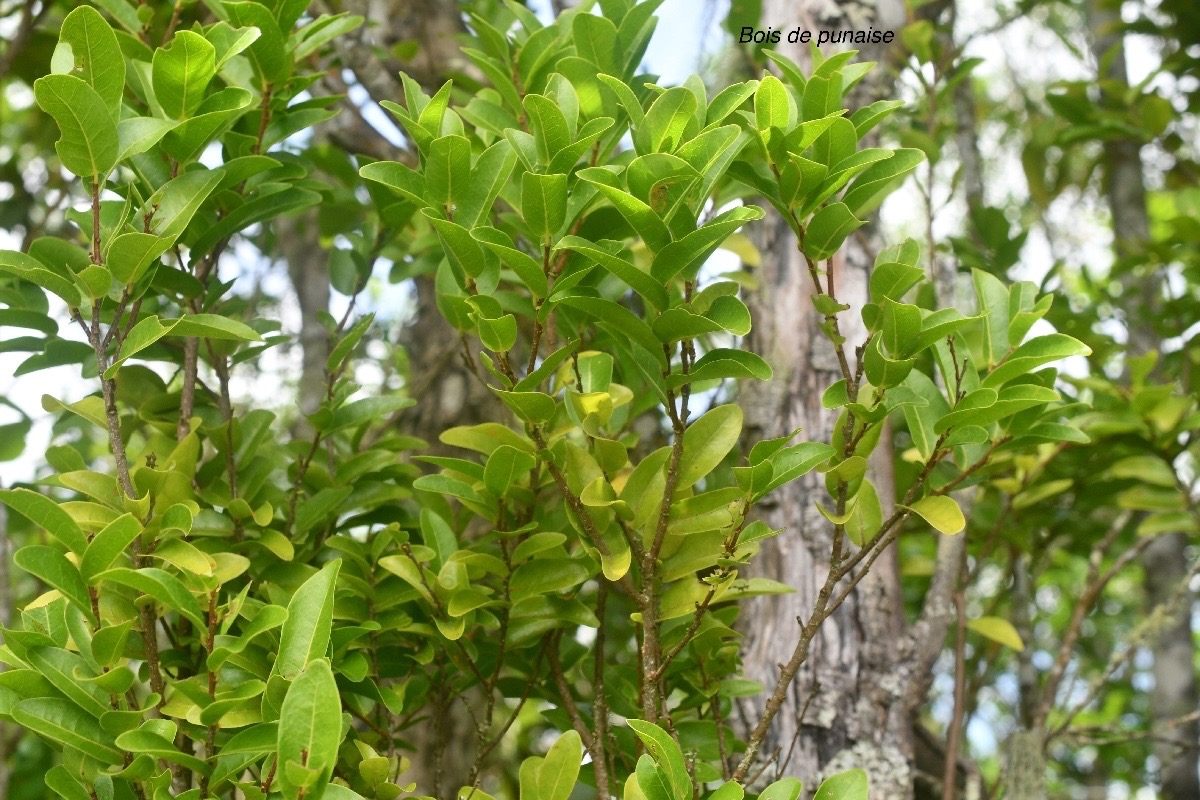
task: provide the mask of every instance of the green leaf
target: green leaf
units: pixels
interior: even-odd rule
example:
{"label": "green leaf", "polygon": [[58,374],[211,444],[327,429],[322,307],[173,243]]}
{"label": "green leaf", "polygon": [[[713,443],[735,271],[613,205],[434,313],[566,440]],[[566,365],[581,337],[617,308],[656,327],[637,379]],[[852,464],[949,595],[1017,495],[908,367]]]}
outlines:
{"label": "green leaf", "polygon": [[216,55],[215,65],[218,70],[232,57],[243,52],[262,35],[257,28],[235,28],[222,20],[206,28],[204,35],[206,39],[213,44]]}
{"label": "green leaf", "polygon": [[732,378],[743,379],[769,380],[773,374],[770,366],[757,354],[746,351],[723,348],[714,348],[699,359],[688,374],[674,373],[667,379],[667,385],[673,389],[686,384],[701,381]]}
{"label": "green leaf", "polygon": [[77,7],[63,19],[59,33],[59,41],[70,45],[73,56],[72,74],[84,80],[103,101],[114,121],[119,117],[122,95],[124,90],[126,71],[125,62],[115,33],[100,13],[90,6],[82,5]]}
{"label": "green leaf", "polygon": [[218,340],[262,342],[262,336],[247,325],[217,314],[200,313],[188,315],[177,320],[170,320],[170,334],[176,336],[192,336]]}
{"label": "green leaf", "polygon": [[772,75],[767,75],[760,82],[754,97],[754,108],[756,128],[764,133],[773,127],[783,130],[789,129],[794,121],[794,111],[789,99],[786,87],[780,80]]}
{"label": "green leaf", "polygon": [[[723,784],[709,796],[708,800],[743,800],[744,796],[744,789],[738,784],[732,781]],[[759,693],[755,690],[754,694]]]}
{"label": "green leaf", "polygon": [[870,279],[870,298],[872,303],[880,303],[886,299],[897,301],[911,288],[921,281],[924,277],[924,270],[908,264],[893,262],[877,263],[872,271]]}
{"label": "green leaf", "polygon": [[92,640],[92,653],[98,664],[102,666],[113,666],[123,654],[126,640],[133,625],[133,620],[128,620],[118,625],[112,625],[103,627],[96,631]]}
{"label": "green leaf", "polygon": [[[472,170],[470,181],[458,204],[454,219],[468,229],[472,229],[491,213],[494,202],[511,175],[517,160],[517,154],[507,140],[500,139],[481,154]],[[563,186],[563,197],[565,202],[565,186]]]}
{"label": "green leaf", "polygon": [[[651,207],[620,187],[617,176],[611,170],[601,167],[589,167],[576,173],[579,178],[593,185],[611,203],[643,240],[652,252],[657,252],[667,246],[671,241],[671,234],[665,223]],[[690,96],[690,92],[683,91]]]}
{"label": "green leaf", "polygon": [[901,384],[912,370],[916,363],[914,358],[897,360],[889,358],[883,354],[880,338],[873,338],[865,351],[864,362],[865,372],[871,385],[882,388],[892,388]]}
{"label": "green leaf", "polygon": [[862,225],[863,221],[856,218],[846,203],[833,203],[819,210],[808,224],[804,241],[804,253],[815,262],[828,259],[838,251],[849,234]]}
{"label": "green leaf", "polygon": [[867,773],[860,769],[855,769],[833,775],[823,781],[812,800],[868,800],[869,785]]}
{"label": "green leaf", "polygon": [[383,420],[388,416],[399,410],[413,406],[416,402],[411,398],[398,395],[388,395],[364,398],[341,406],[333,413],[331,423],[326,426],[317,426],[327,434],[357,427],[370,422]]}
{"label": "green leaf", "polygon": [[689,278],[693,277],[703,263],[743,224],[763,217],[764,212],[756,206],[741,206],[722,213],[705,225],[688,233],[681,239],[662,248],[655,257],[650,270],[656,281],[664,284],[681,274]]}
{"label": "green leaf", "polygon": [[563,174],[537,174],[526,171],[522,176],[522,193],[521,208],[524,219],[530,231],[544,244],[550,244],[558,230],[564,225],[567,205],[567,176]]}
{"label": "green leaf", "polygon": [[49,741],[72,747],[104,764],[119,764],[122,757],[113,740],[102,728],[98,720],[88,715],[69,700],[57,698],[36,698],[23,701],[12,709],[12,717],[18,724],[42,736]]}
{"label": "green leaf", "polygon": [[149,214],[151,231],[168,243],[173,243],[184,233],[196,212],[221,181],[222,175],[220,170],[195,169],[184,173],[166,183],[148,199],[142,214]]}
{"label": "green leaf", "polygon": [[87,538],[73,518],[55,502],[48,497],[24,488],[0,490],[0,501],[44,529],[56,538],[71,551],[78,555],[84,554],[88,546]]}
{"label": "green leaf", "polygon": [[143,26],[133,5],[126,0],[97,0],[96,4],[111,16],[124,28],[129,32],[136,35],[142,32]]}
{"label": "green leaf", "polygon": [[981,385],[985,387],[997,388],[1015,378],[1028,373],[1045,364],[1073,356],[1085,356],[1091,354],[1091,349],[1079,341],[1065,334],[1054,333],[1029,340],[1015,349],[1005,361],[985,377]]}
{"label": "green leaf", "polygon": [[756,92],[758,83],[754,79],[730,85],[722,89],[709,103],[706,115],[705,128],[722,122]]}
{"label": "green leaf", "polygon": [[755,493],[756,500],[777,488],[807,473],[836,454],[836,450],[828,444],[816,442],[803,442],[792,446],[784,447],[769,459],[773,469],[772,477],[765,487]]}
{"label": "green leaf", "polygon": [[424,209],[423,213],[435,230],[450,263],[456,267],[462,275],[478,278],[483,273],[485,266],[485,253],[467,229],[453,222],[441,218],[431,209]]}
{"label": "green leaf", "polygon": [[632,288],[656,309],[661,310],[667,307],[669,300],[665,288],[652,277],[638,268],[630,261],[605,249],[600,245],[576,236],[566,236],[558,242],[557,248],[571,250],[589,258],[617,277]]}
{"label": "green leaf", "polygon": [[121,348],[121,357],[115,360],[103,374],[106,379],[114,377],[125,361],[172,331],[178,321],[174,319],[166,325],[162,324],[156,315],[151,315],[140,320],[129,332]]}
{"label": "green leaf", "polygon": [[154,95],[167,115],[176,119],[188,118],[200,107],[207,85],[216,73],[216,52],[214,46],[202,36],[187,30],[180,30],[175,33],[170,45],[156,49],[153,56],[152,75]]}
{"label": "green leaf", "polygon": [[1179,479],[1173,467],[1165,460],[1159,456],[1147,455],[1139,455],[1122,458],[1104,472],[1105,476],[1118,479],[1129,479],[1164,487],[1171,488],[1178,486]]}
{"label": "green leaf", "polygon": [[690,486],[716,468],[737,443],[742,428],[743,414],[739,405],[727,404],[712,409],[687,427],[683,439],[683,450],[679,466],[679,485],[683,487]]}
{"label": "green leaf", "polygon": [[934,528],[944,534],[959,534],[965,529],[966,522],[962,512],[955,500],[946,496],[934,496],[930,495],[917,501],[907,508],[921,517]]}
{"label": "green leaf", "polygon": [[367,164],[360,168],[359,173],[362,178],[385,186],[395,191],[407,200],[420,206],[425,206],[425,180],[424,176],[406,165],[395,162],[380,161]]}
{"label": "green leaf", "polygon": [[194,772],[204,775],[211,774],[211,769],[206,762],[192,755],[186,754],[177,749],[171,741],[147,726],[137,730],[128,731],[119,735],[116,740],[117,746],[130,752],[147,754],[155,758],[181,765]]}
{"label": "green leaf", "polygon": [[878,100],[867,106],[860,107],[851,114],[850,120],[855,126],[857,138],[861,140],[869,131],[904,105],[904,101],[898,100]]}
{"label": "green leaf", "polygon": [[477,325],[481,342],[492,352],[499,353],[508,351],[515,345],[518,331],[515,317],[510,314],[504,314],[495,318],[490,318],[478,313],[471,313],[471,318]]}
{"label": "green leaf", "polygon": [[169,248],[171,242],[155,235],[141,232],[128,231],[115,237],[109,245],[106,264],[117,281],[127,286],[132,286],[138,282],[153,261]]}
{"label": "green leaf", "polygon": [[538,94],[529,94],[524,98],[523,102],[537,146],[540,161],[544,164],[549,164],[560,151],[571,143],[571,131],[565,116],[556,103],[549,98]]}
{"label": "green leaf", "polygon": [[169,609],[177,611],[201,629],[207,628],[207,621],[196,599],[182,582],[172,574],[155,567],[144,567],[139,569],[120,568],[110,569],[95,576],[96,582],[110,582],[128,586],[155,600]]}
{"label": "green leaf", "polygon": [[229,14],[228,22],[239,27],[256,27],[261,35],[245,50],[254,70],[264,84],[275,84],[286,80],[291,71],[292,61],[286,46],[285,36],[273,13],[260,2],[224,2],[223,6]]}
{"label": "green leaf", "polygon": [[80,562],[79,570],[82,578],[87,584],[95,584],[97,576],[109,568],[120,555],[125,552],[142,531],[142,527],[134,515],[127,513],[105,526],[88,544]]}
{"label": "green leaf", "polygon": [[561,305],[576,308],[596,318],[599,325],[614,336],[630,340],[652,357],[664,369],[667,365],[661,343],[655,336],[650,326],[623,306],[615,302],[598,298],[569,296],[561,299]]}
{"label": "green leaf", "polygon": [[1019,652],[1024,650],[1025,645],[1015,627],[1007,620],[1001,617],[993,616],[984,616],[967,622],[967,627],[989,639]]}
{"label": "green leaf", "polygon": [[866,170],[851,184],[842,197],[843,202],[854,215],[865,215],[871,213],[877,208],[900,180],[924,160],[924,153],[918,149],[902,148],[894,151],[890,158],[876,163]]}
{"label": "green leaf", "polygon": [[285,608],[275,605],[265,605],[258,611],[250,622],[242,627],[236,636],[218,637],[216,646],[206,660],[206,666],[211,670],[219,670],[229,657],[241,652],[259,635],[282,625],[287,619],[288,613]]}
{"label": "green leaf", "polygon": [[438,138],[431,142],[425,165],[425,200],[440,209],[453,209],[468,192],[471,179],[471,142],[463,136],[452,135]]}
{"label": "green leaf", "polygon": [[669,788],[673,797],[678,798],[688,797],[691,792],[691,779],[678,744],[663,730],[655,724],[641,720],[631,719],[627,722],[644,744],[647,751],[663,769],[670,784]]}
{"label": "green leaf", "polygon": [[92,796],[82,783],[72,776],[63,765],[59,764],[51,768],[45,775],[45,786],[64,800],[91,800]]}
{"label": "green leaf", "polygon": [[280,675],[286,679],[293,679],[303,671],[307,665],[324,656],[329,646],[331,630],[335,587],[341,563],[339,558],[328,563],[296,590],[287,606],[288,616],[281,632],[279,650],[270,675]]}
{"label": "green leaf", "polygon": [[520,476],[529,472],[536,464],[536,460],[532,455],[507,445],[502,445],[489,456],[484,472],[483,480],[486,487],[497,497],[503,497],[510,487]]}
{"label": "green leaf", "polygon": [[102,181],[111,172],[117,161],[120,143],[115,122],[102,97],[82,79],[69,75],[45,75],[34,82],[34,90],[38,105],[54,118],[60,129],[61,137],[56,143],[56,149],[64,167],[81,177]]}
{"label": "green leaf", "polygon": [[[72,280],[58,273],[45,268],[41,262],[23,253],[7,250],[0,250],[0,273],[14,275],[44,288],[59,296],[71,307],[78,307],[81,302],[79,290]],[[44,332],[53,333],[56,328]]]}
{"label": "green leaf", "polygon": [[986,425],[1029,408],[1058,400],[1059,396],[1054,390],[1034,384],[1017,384],[1003,388],[998,394],[994,389],[983,387],[971,392],[957,404],[952,412],[940,418],[934,426],[934,432],[940,434],[953,427],[964,425]]}
{"label": "green leaf", "polygon": [[526,287],[537,297],[542,298],[549,293],[548,280],[542,265],[530,255],[516,248],[512,240],[506,233],[492,227],[476,227],[470,231],[471,236],[494,253],[506,267],[512,270]]}
{"label": "green leaf", "polygon": [[1020,492],[1013,500],[1013,508],[1018,510],[1041,504],[1044,501],[1070,489],[1074,483],[1074,479],[1068,478],[1063,479],[1040,482],[1031,488]]}
{"label": "green leaf", "polygon": [[979,307],[986,316],[984,327],[984,356],[988,365],[994,365],[1003,358],[1008,348],[1008,326],[1009,289],[997,277],[981,270],[973,269],[972,276]]}
{"label": "green leaf", "polygon": [[[239,118],[248,112],[254,100],[253,94],[242,87],[230,86],[207,96],[193,116],[179,123],[163,138],[163,151],[182,163],[193,162],[209,144],[235,124]],[[264,155],[257,159],[266,159]],[[232,162],[226,162],[227,167]]]}
{"label": "green leaf", "polygon": [[13,556],[14,563],[27,573],[38,578],[47,585],[57,590],[88,617],[94,619],[87,588],[79,574],[79,570],[59,551],[52,547],[41,545],[28,545],[15,552]]}
{"label": "green leaf", "polygon": [[540,392],[510,392],[493,388],[493,390],[508,407],[523,421],[535,424],[547,423],[554,415],[556,407],[553,397]]}
{"label": "green leaf", "polygon": [[803,787],[802,783],[799,779],[788,777],[776,781],[765,788],[759,796],[757,800],[798,800]]}
{"label": "green leaf", "polygon": [[537,779],[537,800],[568,800],[576,784],[583,756],[583,749],[580,736],[576,731],[570,730],[563,733],[551,747],[538,768]]}
{"label": "green leaf", "polygon": [[514,603],[529,597],[555,592],[576,587],[590,577],[590,571],[577,561],[564,558],[533,559],[521,564],[514,570],[511,581],[510,599]]}
{"label": "green leaf", "polygon": [[[311,662],[296,678],[288,689],[281,708],[277,751],[281,767],[277,773],[279,787],[286,800],[297,800],[302,796],[307,799],[319,800],[334,768],[342,738],[342,720],[340,696],[329,662],[322,658]],[[304,784],[294,781],[292,770],[286,768],[295,763],[317,773],[317,781],[306,793]]]}
{"label": "green leaf", "polygon": [[625,110],[631,124],[635,128],[640,127],[643,123],[645,115],[643,109],[636,96],[627,84],[620,79],[606,74],[598,74],[598,78],[604,85],[612,91]]}
{"label": "green leaf", "polygon": [[222,217],[194,238],[189,236],[189,243],[193,256],[208,252],[224,239],[254,224],[266,221],[318,204],[322,199],[319,193],[294,186],[276,186],[262,187],[229,213]]}
{"label": "green leaf", "polygon": [[665,344],[672,344],[683,339],[694,338],[723,330],[720,325],[706,317],[695,314],[681,306],[665,310],[654,322],[652,329],[657,337]]}
{"label": "green leaf", "polygon": [[673,152],[684,141],[684,135],[689,123],[695,124],[697,105],[696,96],[685,87],[674,87],[664,92],[657,97],[634,132],[634,141],[637,152],[641,154],[656,152]]}
{"label": "green leaf", "polygon": [[751,316],[745,304],[737,297],[726,295],[715,299],[705,315],[719,325],[724,330],[736,336],[745,336],[750,332],[752,324]]}

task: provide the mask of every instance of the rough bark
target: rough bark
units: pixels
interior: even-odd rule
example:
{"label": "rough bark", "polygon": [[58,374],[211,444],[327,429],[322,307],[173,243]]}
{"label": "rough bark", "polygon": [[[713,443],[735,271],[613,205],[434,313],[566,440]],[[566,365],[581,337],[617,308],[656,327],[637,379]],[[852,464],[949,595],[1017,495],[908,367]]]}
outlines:
{"label": "rough bark", "polygon": [[[1190,613],[1178,614],[1153,643],[1155,685],[1151,695],[1152,727],[1165,735],[1154,750],[1161,764],[1160,779],[1163,800],[1178,800],[1200,797],[1200,773],[1196,770],[1200,754],[1200,722],[1174,726],[1173,721],[1200,708],[1194,661],[1194,647]],[[1115,254],[1118,259],[1134,259],[1149,235],[1144,171],[1139,142],[1125,139],[1104,142],[1104,188],[1111,214],[1115,241]],[[1158,349],[1160,343],[1154,324],[1161,306],[1162,289],[1159,276],[1152,269],[1130,270],[1124,282],[1123,305],[1127,316],[1128,354],[1135,357]],[[1146,549],[1142,559],[1147,576],[1154,576],[1145,581],[1147,606],[1151,611],[1167,601],[1187,570],[1187,538],[1182,532],[1158,536]],[[1118,11],[1101,0],[1093,0],[1089,7],[1094,53],[1105,77],[1127,86],[1128,78]]]}
{"label": "rough bark", "polygon": [[[904,627],[894,551],[883,556],[849,599],[821,628],[761,751],[777,761],[764,772],[763,781],[782,775],[798,776],[813,788],[826,774],[853,767],[864,768],[871,777],[872,798],[901,798],[911,796],[911,717],[902,700],[903,688],[895,673],[895,644]],[[750,440],[782,435],[802,426],[805,438],[827,441],[836,418],[819,404],[823,390],[842,376],[831,345],[818,328],[820,320],[810,300],[811,283],[789,227],[773,213],[759,225],[761,260],[760,289],[749,298],[755,325],[747,346],[765,357],[776,371],[773,382],[743,386],[742,395]],[[777,664],[787,660],[798,633],[797,617],[808,618],[828,567],[832,532],[830,523],[816,511],[814,502],[827,499],[822,477],[812,474],[773,495],[772,504],[761,509],[765,523],[788,531],[770,542],[756,561],[758,573],[794,586],[794,594],[754,600],[743,609],[746,675],[769,686],[777,679]],[[780,29],[898,28],[904,21],[902,3],[766,0],[761,17]],[[851,238],[833,263],[839,300],[852,306],[840,316],[849,343],[861,342],[864,334],[857,326],[870,268],[878,248],[871,225]],[[890,92],[891,76],[881,67],[856,87],[851,104],[862,105]],[[886,507],[893,499],[890,462],[873,464],[873,476]],[[738,712],[751,726],[757,721],[760,705],[749,701]],[[807,48],[781,44],[779,50],[804,65]],[[882,62],[884,54],[867,47],[861,57]]]}
{"label": "rough bark", "polygon": [[302,354],[302,366],[297,395],[300,411],[306,416],[318,410],[325,397],[325,367],[329,351],[329,332],[321,317],[322,312],[328,312],[331,294],[328,251],[320,246],[315,210],[298,217],[286,218],[277,223],[281,252],[284,258],[300,310],[300,327],[298,339]]}

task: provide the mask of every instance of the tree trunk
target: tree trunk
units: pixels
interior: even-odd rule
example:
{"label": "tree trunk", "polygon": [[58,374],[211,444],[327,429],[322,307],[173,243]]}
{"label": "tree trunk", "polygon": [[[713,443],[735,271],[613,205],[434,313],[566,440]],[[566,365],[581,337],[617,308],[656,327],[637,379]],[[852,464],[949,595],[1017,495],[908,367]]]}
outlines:
{"label": "tree trunk", "polygon": [[[319,315],[328,312],[331,294],[328,251],[319,245],[316,212],[311,210],[298,217],[281,219],[277,224],[280,229],[279,249],[284,257],[300,310],[300,328],[298,338],[302,353],[302,366],[297,395],[300,411],[307,416],[318,410],[325,397],[325,368],[329,350],[329,331]],[[309,436],[307,420],[301,418],[300,425],[306,432],[302,435]]]}
{"label": "tree trunk", "polygon": [[[895,670],[895,649],[904,625],[895,549],[881,557],[857,590],[820,630],[760,752],[776,762],[763,773],[762,782],[784,775],[800,777],[811,791],[825,775],[858,766],[870,774],[872,798],[892,800],[911,796],[912,723]],[[749,298],[755,325],[747,346],[765,357],[776,372],[773,382],[745,385],[741,390],[750,440],[780,436],[802,426],[805,439],[828,441],[836,418],[819,403],[825,388],[842,377],[831,345],[818,328],[821,321],[810,300],[811,283],[789,227],[774,213],[759,225],[762,259],[758,292]],[[800,630],[796,618],[808,619],[829,565],[832,525],[815,509],[815,501],[827,501],[822,477],[812,473],[770,496],[770,504],[761,506],[762,519],[773,528],[787,528],[786,533],[769,541],[755,562],[755,572],[796,587],[794,594],[755,599],[743,609],[744,661],[747,675],[769,687],[777,681],[777,665],[787,660]],[[778,29],[897,29],[904,21],[903,4],[850,2],[836,4],[805,0],[766,0],[761,17]],[[840,316],[843,333],[852,345],[865,338],[859,317],[877,244],[870,224],[849,239],[833,263],[839,300],[852,306]],[[887,436],[871,469],[886,515],[895,499]],[[872,72],[856,87],[850,100],[855,107],[891,93],[891,76],[883,67]],[[742,704],[739,715],[751,727],[761,714],[761,699]],[[780,44],[779,49],[802,65],[807,62],[807,48]],[[861,58],[882,61],[883,53],[866,46]]]}
{"label": "tree trunk", "polygon": [[[1174,726],[1173,721],[1200,708],[1196,677],[1190,612],[1178,613],[1153,643],[1155,685],[1151,697],[1152,728],[1165,739],[1156,744],[1163,800],[1182,800],[1200,797],[1200,776],[1196,768],[1200,755],[1200,722]],[[1112,218],[1117,259],[1134,258],[1149,236],[1144,170],[1138,141],[1116,140],[1104,143],[1104,186]],[[1139,274],[1131,269],[1125,281],[1123,306],[1127,315],[1128,355],[1135,357],[1158,349],[1160,343],[1153,324],[1161,307],[1162,289],[1159,276],[1147,268]],[[1168,601],[1187,571],[1187,537],[1181,533],[1159,535],[1144,552],[1146,598],[1149,612]],[[1106,73],[1101,76],[1127,86],[1128,78],[1118,14],[1099,0],[1093,0],[1088,9],[1095,57]],[[1184,609],[1191,609],[1190,595]]]}

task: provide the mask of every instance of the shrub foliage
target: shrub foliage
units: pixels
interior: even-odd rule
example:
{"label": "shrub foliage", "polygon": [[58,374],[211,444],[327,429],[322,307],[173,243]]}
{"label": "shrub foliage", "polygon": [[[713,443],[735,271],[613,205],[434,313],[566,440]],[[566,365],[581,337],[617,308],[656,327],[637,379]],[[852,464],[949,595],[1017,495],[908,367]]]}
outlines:
{"label": "shrub foliage", "polygon": [[[478,780],[516,721],[563,732],[545,755],[525,759],[518,773],[521,800],[566,800],[578,781],[630,800],[741,799],[770,720],[817,631],[908,521],[954,536],[965,526],[955,495],[995,453],[1084,438],[1066,423],[1047,363],[1087,350],[1061,333],[1026,338],[1050,304],[1032,287],[976,273],[979,315],[927,307],[917,244],[905,241],[879,253],[865,305],[853,309],[837,297],[830,270],[844,242],[923,156],[859,143],[898,103],[846,110],[844,96],[870,67],[847,54],[817,59],[810,75],[776,54],[778,73],[709,92],[698,79],[665,88],[636,73],[654,25],[653,3],[601,2],[602,15],[569,11],[547,26],[513,3],[504,29],[477,17],[468,56],[490,85],[465,98],[447,84],[430,95],[411,79],[390,108],[411,146],[406,163],[357,159],[319,179],[296,142],[336,112],[337,97],[316,97],[310,57],[360,22],[352,16],[307,17],[306,2],[208,2],[219,22],[178,31],[151,47],[134,6],[112,0],[75,9],[63,23],[52,72],[35,83],[36,102],[58,125],[57,155],[85,192],[76,238],[37,238],[25,252],[0,251],[3,299],[41,342],[37,367],[74,362],[97,390],[77,402],[45,397],[82,444],[51,447],[52,473],[40,485],[4,489],[0,498],[38,534],[14,559],[44,590],[3,634],[0,712],[63,751],[46,784],[69,800],[178,797],[395,798],[413,790],[404,776],[410,726],[466,702],[475,725],[471,774],[442,776],[438,791],[488,799]],[[356,297],[380,254],[433,269],[439,311],[462,335],[462,354],[509,420],[427,433],[442,443],[434,456],[390,421],[421,396],[365,392],[354,380],[372,315],[331,320],[324,400],[302,433],[264,407],[233,408],[229,377],[287,339],[273,322],[255,318],[218,263],[233,241],[300,209],[335,200],[356,207],[335,283]],[[744,441],[736,382],[771,380],[770,365],[738,345],[751,326],[741,273],[714,276],[708,257],[764,214],[763,198],[795,232],[843,379],[825,389],[824,404],[839,415],[832,441]],[[774,688],[739,679],[738,600],[790,589],[743,573],[763,540],[780,533],[755,520],[755,504],[782,485],[817,469],[829,492],[820,509],[835,531],[827,581]],[[921,473],[899,498],[880,497],[866,470],[888,416],[902,416],[912,434]],[[762,721],[742,731],[728,721],[733,697],[767,693]],[[867,776],[858,770],[829,777],[817,797],[866,798]],[[663,425],[664,447],[647,447],[632,424],[649,416]],[[859,313],[868,337],[848,342],[838,321]],[[785,778],[761,796],[797,798],[800,784]],[[995,622],[981,633],[1011,644],[1011,628]]]}

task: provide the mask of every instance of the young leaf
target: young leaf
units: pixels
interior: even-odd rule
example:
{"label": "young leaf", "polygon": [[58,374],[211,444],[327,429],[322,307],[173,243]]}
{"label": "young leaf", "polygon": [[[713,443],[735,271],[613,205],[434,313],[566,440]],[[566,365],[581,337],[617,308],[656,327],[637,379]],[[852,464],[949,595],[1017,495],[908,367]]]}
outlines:
{"label": "young leaf", "polygon": [[909,510],[920,516],[934,528],[944,534],[958,534],[964,530],[966,522],[961,510],[955,500],[946,496],[935,496],[931,495],[918,500],[910,506]]}
{"label": "young leaf", "polygon": [[993,641],[1020,652],[1024,650],[1025,646],[1019,634],[1011,622],[1001,617],[993,616],[984,616],[967,622],[967,627]]}

